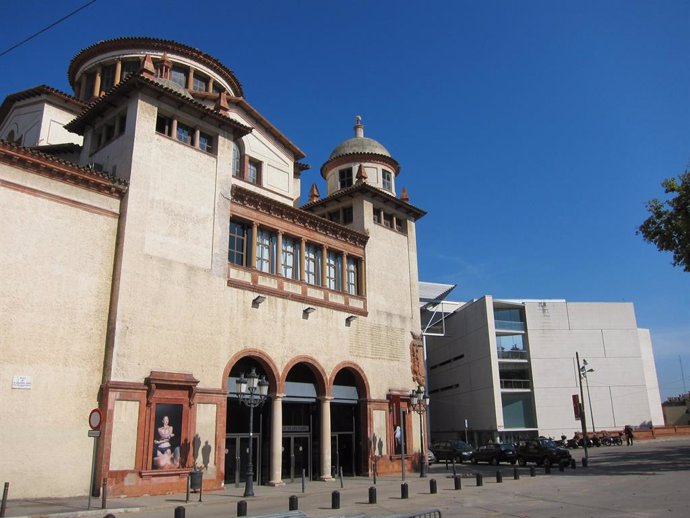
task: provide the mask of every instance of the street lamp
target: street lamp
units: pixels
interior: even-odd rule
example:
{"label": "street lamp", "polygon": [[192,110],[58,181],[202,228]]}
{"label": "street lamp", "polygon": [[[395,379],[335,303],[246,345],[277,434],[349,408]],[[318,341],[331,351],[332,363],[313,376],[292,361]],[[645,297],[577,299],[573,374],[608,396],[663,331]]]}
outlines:
{"label": "street lamp", "polygon": [[580,363],[579,354],[580,353],[576,352],[576,359],[578,371],[580,398],[579,406],[583,437],[583,443],[584,453],[585,459],[588,459],[588,439],[586,423],[586,419],[584,410],[584,406],[582,402],[584,398],[583,393],[582,381],[583,373],[582,369],[587,367],[581,367]]}
{"label": "street lamp", "polygon": [[421,453],[420,462],[421,462],[420,469],[420,477],[426,477],[428,469],[428,460],[425,453],[424,440],[424,430],[422,417],[429,404],[429,397],[424,393],[424,389],[422,386],[418,386],[417,390],[410,393],[410,401],[412,409],[419,414],[420,424],[420,434],[421,440],[420,449]]}
{"label": "street lamp", "polygon": [[250,411],[249,424],[249,456],[246,475],[244,497],[254,496],[253,487],[253,478],[254,474],[253,467],[253,409],[264,404],[266,399],[269,385],[264,376],[259,377],[254,367],[246,379],[242,373],[236,383],[239,402],[248,407]]}
{"label": "street lamp", "polygon": [[594,369],[592,368],[587,369],[588,364],[587,360],[583,358],[582,362],[582,366],[580,367],[580,371],[581,377],[585,379],[588,397],[588,403],[590,411],[591,420],[591,424],[593,433],[596,433],[593,417],[593,411],[591,401],[590,392],[587,373],[594,372]]}

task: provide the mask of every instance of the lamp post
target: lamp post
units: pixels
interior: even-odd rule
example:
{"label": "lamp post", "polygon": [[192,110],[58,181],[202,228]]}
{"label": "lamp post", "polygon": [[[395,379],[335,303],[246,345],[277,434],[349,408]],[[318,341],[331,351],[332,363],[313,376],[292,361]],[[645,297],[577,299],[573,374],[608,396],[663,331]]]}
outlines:
{"label": "lamp post", "polygon": [[590,392],[587,373],[594,372],[594,369],[592,368],[587,369],[588,364],[587,360],[583,358],[582,362],[582,366],[580,369],[581,376],[585,379],[586,388],[587,388],[588,399],[588,403],[590,411],[591,424],[593,433],[596,433],[593,416],[593,410],[591,402]]}
{"label": "lamp post", "polygon": [[269,384],[263,375],[260,379],[253,367],[246,379],[242,373],[240,377],[236,382],[239,402],[248,407],[250,411],[249,424],[249,454],[245,484],[244,497],[254,497],[253,484],[253,478],[254,474],[253,465],[253,412],[254,408],[263,405],[266,399]]}
{"label": "lamp post", "polygon": [[583,441],[584,455],[587,460],[588,458],[588,440],[586,423],[586,419],[584,410],[584,406],[582,402],[584,398],[583,392],[582,381],[583,373],[582,368],[580,364],[579,354],[580,353],[576,352],[576,357],[578,372],[579,381],[580,399],[580,416],[583,435]]}
{"label": "lamp post", "polygon": [[418,386],[417,390],[410,393],[410,401],[412,409],[419,414],[420,424],[420,435],[421,439],[420,450],[420,477],[427,477],[428,467],[428,460],[425,453],[424,440],[424,434],[423,419],[422,417],[429,403],[429,397],[424,393],[424,389],[422,386]]}

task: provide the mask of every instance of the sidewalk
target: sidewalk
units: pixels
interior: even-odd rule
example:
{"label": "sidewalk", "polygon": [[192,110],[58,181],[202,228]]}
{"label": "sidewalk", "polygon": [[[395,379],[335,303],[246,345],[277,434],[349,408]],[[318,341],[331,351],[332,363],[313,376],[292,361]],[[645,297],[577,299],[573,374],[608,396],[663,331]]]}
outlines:
{"label": "sidewalk", "polygon": [[[666,510],[664,516],[685,516],[690,503],[690,496],[686,489],[690,481],[690,439],[645,441],[633,446],[590,448],[590,468],[581,468],[582,449],[570,450],[577,463],[577,469],[567,468],[562,472],[555,466],[547,476],[543,468],[536,468],[536,477],[530,477],[530,467],[519,468],[520,480],[513,480],[513,466],[457,465],[456,469],[461,478],[462,490],[455,490],[451,470],[440,464],[431,466],[428,478],[420,478],[418,473],[406,474],[409,499],[401,499],[401,475],[380,477],[376,484],[377,504],[368,504],[368,492],[374,480],[365,477],[345,478],[342,489],[339,480],[332,482],[307,481],[304,495],[299,481],[279,487],[254,486],[255,498],[243,498],[244,486],[230,485],[220,491],[203,493],[201,503],[198,493],[191,493],[189,503],[185,503],[185,494],[121,498],[107,500],[107,509],[102,510],[100,498],[91,498],[91,510],[87,509],[88,497],[48,499],[9,500],[5,517],[40,517],[65,518],[102,517],[109,513],[125,518],[127,513],[141,513],[142,518],[173,518],[175,507],[185,506],[187,518],[227,518],[237,516],[237,503],[246,499],[248,516],[288,512],[290,495],[297,496],[300,510],[310,517],[361,516],[386,516],[417,513],[440,508],[444,517],[527,516],[532,517],[573,516],[657,516],[651,509]],[[332,492],[340,491],[340,509],[332,509]],[[430,479],[436,480],[438,494],[430,493]],[[483,473],[483,487],[477,487],[476,473]],[[496,481],[496,470],[502,470],[503,483]]]}

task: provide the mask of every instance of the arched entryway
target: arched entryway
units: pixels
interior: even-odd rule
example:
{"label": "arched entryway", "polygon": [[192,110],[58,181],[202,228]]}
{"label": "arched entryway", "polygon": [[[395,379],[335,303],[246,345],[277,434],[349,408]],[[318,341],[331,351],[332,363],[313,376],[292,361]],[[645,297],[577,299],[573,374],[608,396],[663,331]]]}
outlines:
{"label": "arched entryway", "polygon": [[368,392],[366,382],[362,373],[359,368],[353,365],[343,364],[336,369],[331,379],[332,398],[330,407],[331,415],[331,467],[333,475],[337,476],[342,472],[343,476],[368,475],[368,413],[366,401]]}
{"label": "arched entryway", "polygon": [[301,479],[302,475],[307,479],[316,480],[324,477],[322,462],[322,436],[323,402],[325,395],[325,377],[321,369],[313,362],[304,360],[296,362],[289,367],[285,375],[282,420],[282,464],[281,476],[284,483]]}
{"label": "arched entryway", "polygon": [[[227,376],[227,405],[225,433],[224,483],[239,486],[245,483],[249,458],[249,441],[252,440],[252,459],[255,484],[264,485],[270,481],[271,446],[270,437],[273,401],[276,391],[277,381],[273,365],[260,355],[253,355],[247,352],[247,356],[240,357],[232,365]],[[252,435],[250,439],[250,409],[239,401],[237,390],[237,380],[243,375],[248,376],[253,371],[260,377],[265,377],[269,384],[268,395],[263,405],[253,409]]]}

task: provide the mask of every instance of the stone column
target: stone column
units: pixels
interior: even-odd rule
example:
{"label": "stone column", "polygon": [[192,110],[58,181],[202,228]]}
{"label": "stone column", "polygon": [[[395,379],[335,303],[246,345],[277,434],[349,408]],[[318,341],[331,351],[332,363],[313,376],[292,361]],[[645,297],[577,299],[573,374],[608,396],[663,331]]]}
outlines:
{"label": "stone column", "polygon": [[187,78],[187,90],[192,91],[193,89],[194,72],[194,68],[190,67],[189,72]]}
{"label": "stone column", "polygon": [[100,94],[101,81],[101,77],[102,69],[100,65],[96,69],[95,73],[94,84],[94,89],[92,93],[92,97],[98,97]]}
{"label": "stone column", "polygon": [[172,138],[177,139],[177,119],[175,118],[172,119],[171,128],[171,133],[169,136]]}
{"label": "stone column", "polygon": [[270,461],[270,465],[271,475],[269,485],[274,486],[281,486],[286,484],[282,480],[282,403],[284,394],[276,394],[273,399],[272,406],[271,446]]}
{"label": "stone column", "polygon": [[121,59],[117,59],[115,63],[115,71],[114,84],[116,85],[120,83],[122,78],[122,61]]}
{"label": "stone column", "polygon": [[325,481],[331,481],[334,479],[331,475],[331,428],[330,405],[331,397],[323,397],[321,400],[321,454],[320,465],[321,473],[320,480]]}
{"label": "stone column", "polygon": [[193,135],[193,137],[192,146],[198,149],[199,148],[200,134],[200,130],[199,128],[195,128]]}
{"label": "stone column", "polygon": [[363,297],[366,296],[366,276],[365,261],[363,257],[359,262],[359,295]]}
{"label": "stone column", "polygon": [[276,248],[277,246],[276,255],[276,274],[283,276],[282,261],[282,249],[283,231],[278,230],[277,235],[277,239]]}
{"label": "stone column", "polygon": [[342,292],[344,293],[348,293],[347,284],[347,260],[348,256],[347,253],[343,252],[342,255],[342,268],[341,272]]}
{"label": "stone column", "polygon": [[299,281],[305,281],[305,261],[306,243],[304,238],[300,238],[300,262],[299,267],[300,277]]}
{"label": "stone column", "polygon": [[322,250],[321,273],[321,287],[327,287],[327,264],[328,250],[326,246],[322,244]]}

